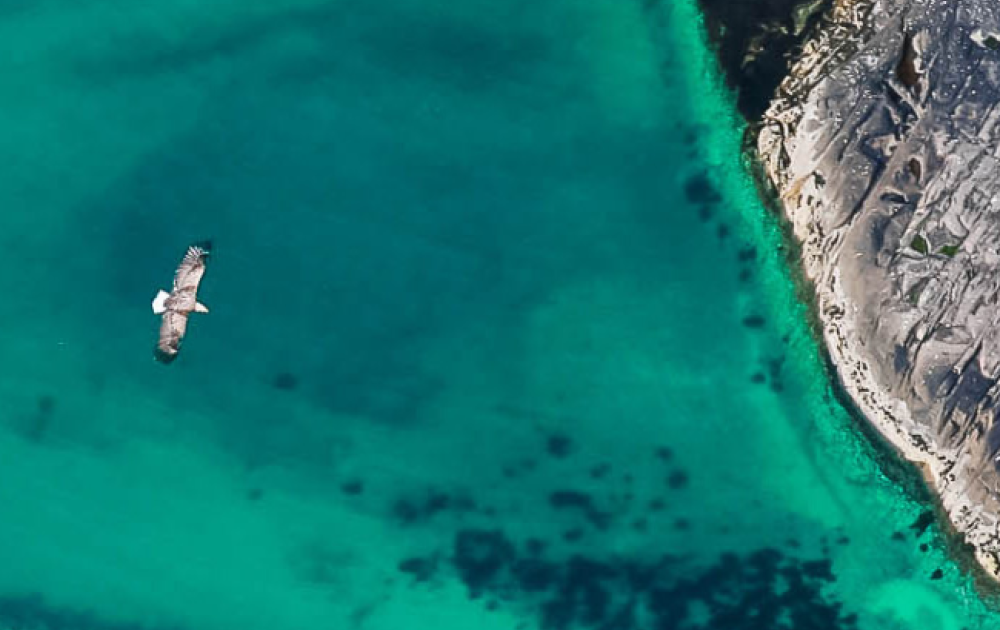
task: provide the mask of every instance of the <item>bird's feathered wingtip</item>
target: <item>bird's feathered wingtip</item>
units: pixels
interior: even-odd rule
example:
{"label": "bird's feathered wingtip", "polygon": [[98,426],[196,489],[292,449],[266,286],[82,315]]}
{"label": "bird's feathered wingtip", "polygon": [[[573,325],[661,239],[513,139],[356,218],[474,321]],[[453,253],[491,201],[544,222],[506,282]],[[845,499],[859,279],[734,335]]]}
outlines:
{"label": "bird's feathered wingtip", "polygon": [[205,240],[197,241],[190,246],[201,250],[205,255],[209,255],[211,253],[213,246],[213,239],[203,239]]}

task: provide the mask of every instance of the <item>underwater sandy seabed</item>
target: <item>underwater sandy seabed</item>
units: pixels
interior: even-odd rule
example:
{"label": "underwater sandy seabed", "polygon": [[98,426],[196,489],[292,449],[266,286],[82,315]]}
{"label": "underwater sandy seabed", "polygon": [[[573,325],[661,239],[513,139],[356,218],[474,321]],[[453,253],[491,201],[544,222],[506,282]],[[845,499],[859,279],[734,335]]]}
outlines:
{"label": "underwater sandy seabed", "polygon": [[[4,358],[0,444],[0,628],[413,629],[849,628],[941,630],[996,627],[921,505],[884,477],[848,415],[835,401],[779,251],[781,239],[739,164],[740,125],[717,81],[691,0],[451,2],[148,2],[48,0],[0,9],[0,99],[4,104],[0,230],[6,263],[0,270]],[[150,358],[158,322],[148,307],[189,242],[214,237],[216,250],[200,296],[213,312],[194,319],[180,360],[166,368]]]}

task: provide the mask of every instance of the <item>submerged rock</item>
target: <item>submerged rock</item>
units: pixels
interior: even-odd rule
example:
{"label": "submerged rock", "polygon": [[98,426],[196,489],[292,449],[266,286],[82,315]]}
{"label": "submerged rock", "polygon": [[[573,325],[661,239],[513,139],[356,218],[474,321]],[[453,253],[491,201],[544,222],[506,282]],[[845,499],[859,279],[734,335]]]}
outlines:
{"label": "submerged rock", "polygon": [[752,120],[757,120],[766,108],[770,96],[788,71],[789,53],[799,45],[824,10],[832,4],[832,0],[770,0],[764,1],[698,0],[705,17],[706,25],[730,84],[736,93],[736,105],[742,114]]}
{"label": "submerged rock", "polygon": [[815,288],[823,335],[843,385],[866,416],[907,458],[920,464],[935,487],[953,524],[975,548],[980,562],[995,575],[1000,575],[1000,476],[996,465],[1000,451],[1000,306],[1000,108],[1000,5],[992,1],[926,2],[915,0],[855,0],[835,3],[777,91],[761,123],[757,146],[764,170],[774,186],[801,246],[804,271]]}

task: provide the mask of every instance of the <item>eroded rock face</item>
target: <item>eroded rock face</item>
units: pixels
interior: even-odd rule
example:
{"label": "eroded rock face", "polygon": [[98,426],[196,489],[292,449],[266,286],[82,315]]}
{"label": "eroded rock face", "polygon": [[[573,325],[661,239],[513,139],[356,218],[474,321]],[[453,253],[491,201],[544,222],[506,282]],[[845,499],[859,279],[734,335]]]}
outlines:
{"label": "eroded rock face", "polygon": [[976,548],[982,565],[1000,576],[1000,477],[997,460],[1000,453],[1000,306],[1000,4],[992,0],[839,0],[786,78],[764,116],[757,144],[761,159],[801,243],[805,273],[815,284],[824,336],[844,385],[867,416],[909,459],[925,465],[954,524]]}

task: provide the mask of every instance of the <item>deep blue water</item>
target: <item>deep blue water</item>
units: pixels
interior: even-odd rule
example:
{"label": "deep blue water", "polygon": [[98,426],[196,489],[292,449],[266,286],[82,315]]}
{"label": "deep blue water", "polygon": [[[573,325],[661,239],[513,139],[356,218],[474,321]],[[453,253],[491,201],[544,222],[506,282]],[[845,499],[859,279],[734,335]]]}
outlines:
{"label": "deep blue water", "polygon": [[[380,629],[651,628],[989,628],[995,621],[952,559],[925,506],[880,472],[877,456],[836,401],[792,286],[778,228],[758,200],[739,159],[740,124],[715,73],[692,2],[571,1],[437,3],[395,0],[377,5],[340,1],[81,3],[54,1],[8,6],[0,15],[5,113],[0,226],[7,263],[0,272],[5,357],[0,536],[0,628]],[[212,313],[194,318],[180,358],[168,367],[151,360],[157,322],[148,305],[190,242],[210,236],[216,247],[200,295]]]}

